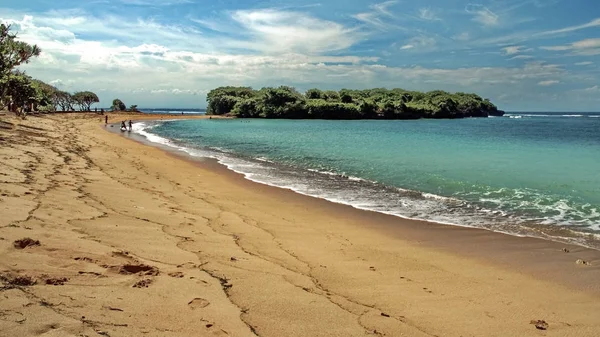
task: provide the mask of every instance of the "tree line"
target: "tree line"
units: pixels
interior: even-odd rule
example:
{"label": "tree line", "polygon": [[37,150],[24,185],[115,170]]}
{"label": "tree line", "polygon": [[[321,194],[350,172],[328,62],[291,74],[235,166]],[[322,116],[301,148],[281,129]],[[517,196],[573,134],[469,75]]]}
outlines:
{"label": "tree line", "polygon": [[311,89],[303,94],[292,87],[282,86],[276,88],[268,87],[257,90],[247,87],[238,87],[226,86],[211,90],[207,96],[207,115],[228,115],[243,118],[277,118],[300,119],[408,119],[431,118],[454,118],[500,116],[505,113],[488,100],[472,93],[451,93],[439,90],[427,92],[380,88],[361,90],[344,89],[337,91],[329,90]]}
{"label": "tree line", "polygon": [[[41,49],[36,45],[31,45],[25,42],[17,40],[17,35],[11,32],[11,25],[0,24],[0,110],[6,107],[13,112],[36,111],[48,112],[63,111],[73,111],[77,109],[81,111],[91,111],[91,106],[99,101],[99,97],[92,91],[82,91],[71,93],[61,90],[52,85],[31,77],[16,68],[21,65],[27,63],[34,58],[40,55]],[[114,99],[111,109],[115,111],[127,111],[125,104],[119,99]],[[137,105],[132,105],[129,111],[137,111]]]}

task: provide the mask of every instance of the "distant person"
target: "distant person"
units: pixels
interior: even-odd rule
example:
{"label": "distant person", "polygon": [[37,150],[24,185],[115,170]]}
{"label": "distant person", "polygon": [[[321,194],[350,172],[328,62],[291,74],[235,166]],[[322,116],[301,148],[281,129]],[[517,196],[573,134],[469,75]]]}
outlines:
{"label": "distant person", "polygon": [[128,125],[129,123],[129,131],[132,131],[132,122],[130,119]]}
{"label": "distant person", "polygon": [[101,111],[101,115],[104,115],[104,110],[102,107]]}
{"label": "distant person", "polygon": [[109,116],[105,115],[105,124],[109,123],[108,122],[108,117]]}

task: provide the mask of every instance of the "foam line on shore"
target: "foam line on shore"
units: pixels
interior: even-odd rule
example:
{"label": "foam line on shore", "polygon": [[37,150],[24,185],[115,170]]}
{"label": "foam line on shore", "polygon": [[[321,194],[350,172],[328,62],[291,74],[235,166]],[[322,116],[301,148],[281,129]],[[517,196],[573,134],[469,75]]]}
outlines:
{"label": "foam line on shore", "polygon": [[[272,177],[261,179],[262,174],[254,173],[252,169],[269,170],[275,169],[266,165],[274,163],[266,158],[259,159],[255,162],[232,156],[230,152],[218,148],[208,149],[195,148],[181,144],[176,141],[162,137],[149,131],[170,119],[157,121],[135,123],[133,131],[138,134],[143,136],[150,142],[163,145],[197,158],[213,158],[228,169],[241,175],[246,179],[253,182],[284,189],[290,190],[296,193],[325,200],[336,203],[350,206],[357,209],[390,215],[410,220],[423,221],[466,228],[477,228],[519,237],[530,237],[578,245],[589,248],[598,249],[595,245],[586,243],[592,238],[596,241],[600,241],[600,235],[588,233],[581,233],[565,228],[560,228],[561,231],[568,230],[572,237],[548,234],[553,228],[549,226],[537,228],[526,227],[518,224],[513,225],[510,229],[503,228],[502,224],[494,224],[492,219],[498,216],[511,219],[500,211],[477,208],[468,205],[463,201],[433,194],[407,190],[399,188],[393,188],[403,194],[416,196],[418,199],[403,198],[401,202],[405,208],[410,204],[411,209],[421,211],[415,216],[409,216],[397,210],[379,207],[366,197],[358,193],[352,201],[333,192],[321,189],[318,191],[305,183],[288,181],[276,180]],[[456,221],[456,213],[454,218],[448,217],[440,207],[439,203],[452,203],[454,209],[468,207],[479,214],[480,220],[473,221],[473,216],[459,215],[466,221]],[[359,183],[378,184],[361,178],[348,176],[334,172],[315,170],[310,169],[313,173],[326,175]],[[481,225],[476,225],[475,222],[493,223],[487,226]]]}

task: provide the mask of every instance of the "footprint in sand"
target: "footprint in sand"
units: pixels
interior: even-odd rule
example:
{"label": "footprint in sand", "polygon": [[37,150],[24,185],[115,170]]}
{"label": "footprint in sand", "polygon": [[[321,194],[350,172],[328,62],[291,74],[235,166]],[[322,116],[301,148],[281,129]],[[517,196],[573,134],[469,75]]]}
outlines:
{"label": "footprint in sand", "polygon": [[193,309],[203,308],[209,305],[210,303],[209,301],[202,298],[195,298],[189,302],[188,305]]}
{"label": "footprint in sand", "polygon": [[178,278],[183,278],[185,275],[181,272],[172,272],[170,273],[167,274],[171,277]]}

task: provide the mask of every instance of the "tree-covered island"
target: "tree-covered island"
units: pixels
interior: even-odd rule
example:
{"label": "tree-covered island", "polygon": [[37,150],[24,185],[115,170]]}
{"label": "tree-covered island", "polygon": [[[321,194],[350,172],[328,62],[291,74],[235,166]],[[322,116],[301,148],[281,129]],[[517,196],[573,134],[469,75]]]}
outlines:
{"label": "tree-covered island", "polygon": [[285,86],[255,90],[249,87],[235,87],[227,86],[211,90],[207,96],[207,115],[226,115],[243,118],[276,118],[299,119],[389,119],[454,118],[500,116],[505,113],[488,100],[471,93],[451,93],[439,90],[427,92],[410,91],[401,89],[389,89],[381,88],[361,90],[343,89],[339,91],[324,91],[317,89],[310,89],[304,95],[291,87]]}

